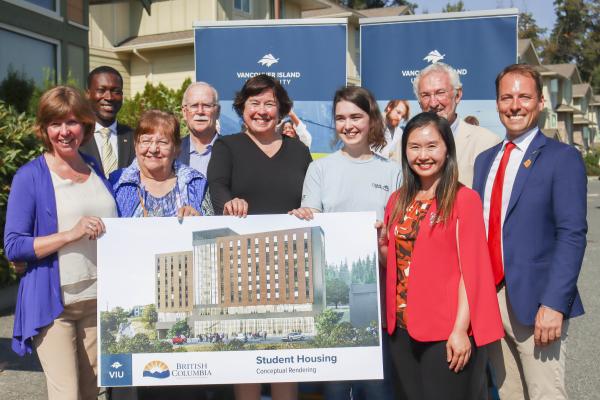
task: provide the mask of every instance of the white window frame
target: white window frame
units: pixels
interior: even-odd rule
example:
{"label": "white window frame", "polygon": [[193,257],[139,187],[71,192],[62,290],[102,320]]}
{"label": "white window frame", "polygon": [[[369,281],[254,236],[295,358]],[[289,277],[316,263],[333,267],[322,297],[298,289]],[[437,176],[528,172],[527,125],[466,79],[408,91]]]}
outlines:
{"label": "white window frame", "polygon": [[6,2],[14,5],[37,13],[55,19],[59,21],[64,22],[64,18],[60,14],[61,4],[61,0],[56,0],[55,6],[55,10],[51,10],[40,6],[30,2],[23,0],[3,0]]}

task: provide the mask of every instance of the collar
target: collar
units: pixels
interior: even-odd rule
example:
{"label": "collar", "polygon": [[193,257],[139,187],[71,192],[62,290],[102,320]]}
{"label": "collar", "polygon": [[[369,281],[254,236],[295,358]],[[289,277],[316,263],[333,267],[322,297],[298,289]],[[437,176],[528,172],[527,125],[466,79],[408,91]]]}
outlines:
{"label": "collar", "polygon": [[190,154],[199,154],[203,156],[211,153],[213,145],[218,138],[220,136],[218,132],[216,132],[211,141],[206,147],[204,152],[201,154],[197,152],[193,143],[193,141],[191,137],[192,134],[190,132]]}
{"label": "collar", "polygon": [[[518,137],[512,141],[521,152],[526,152],[533,139],[539,128],[537,126],[523,134]],[[503,144],[503,148],[507,144],[509,140],[505,137]]]}
{"label": "collar", "polygon": [[[116,134],[117,130],[117,121],[115,120],[111,125],[106,128],[109,128],[111,133],[112,134]],[[97,122],[96,121],[94,133],[95,132],[99,132],[100,130],[101,129],[105,127],[103,126]]]}
{"label": "collar", "polygon": [[460,121],[458,114],[457,113],[455,120],[451,125],[451,129],[454,136],[456,136],[458,133],[458,129]]}

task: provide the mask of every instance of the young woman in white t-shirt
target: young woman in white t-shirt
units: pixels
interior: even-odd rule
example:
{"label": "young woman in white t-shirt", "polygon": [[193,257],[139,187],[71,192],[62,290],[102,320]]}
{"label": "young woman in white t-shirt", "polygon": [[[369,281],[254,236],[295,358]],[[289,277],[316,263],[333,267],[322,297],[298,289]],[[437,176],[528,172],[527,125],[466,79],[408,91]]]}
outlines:
{"label": "young woman in white t-shirt", "polygon": [[[346,87],[338,90],[335,94],[333,104],[336,134],[336,142],[342,142],[341,149],[328,156],[312,162],[309,166],[304,182],[301,207],[289,212],[299,218],[307,220],[313,219],[314,213],[327,212],[349,212],[372,211],[376,212],[377,220],[382,220],[385,206],[390,195],[399,187],[401,178],[401,169],[399,164],[382,157],[374,153],[385,146],[383,119],[374,97],[368,90],[358,87]],[[327,400],[350,399],[351,392],[353,400],[370,399],[393,399],[393,383],[388,379],[391,362],[386,359],[388,351],[384,350],[384,381],[329,382],[325,383],[325,396]],[[387,335],[382,335],[385,348]],[[377,235],[374,228],[373,235]]]}

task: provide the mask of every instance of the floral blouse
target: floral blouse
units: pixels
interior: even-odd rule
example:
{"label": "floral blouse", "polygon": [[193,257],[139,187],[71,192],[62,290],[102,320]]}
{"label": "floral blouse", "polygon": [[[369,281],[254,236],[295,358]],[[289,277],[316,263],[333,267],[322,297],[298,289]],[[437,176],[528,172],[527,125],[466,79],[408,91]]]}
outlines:
{"label": "floral blouse", "polygon": [[397,326],[406,329],[407,321],[407,298],[409,277],[412,254],[420,223],[423,219],[432,203],[433,199],[427,200],[414,200],[407,208],[402,220],[396,224],[394,231],[396,250],[397,280],[396,289],[396,298]]}

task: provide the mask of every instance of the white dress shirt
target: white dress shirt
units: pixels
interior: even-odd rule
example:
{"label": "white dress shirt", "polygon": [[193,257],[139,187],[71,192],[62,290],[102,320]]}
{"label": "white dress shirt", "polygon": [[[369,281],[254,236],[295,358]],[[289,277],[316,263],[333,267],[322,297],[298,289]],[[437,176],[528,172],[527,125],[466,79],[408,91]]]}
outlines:
{"label": "white dress shirt", "polygon": [[[510,154],[509,160],[506,167],[502,195],[501,223],[503,225],[506,213],[511,196],[512,190],[519,168],[522,163],[525,154],[534,137],[538,130],[538,126],[512,141],[516,146]],[[505,138],[503,142],[501,151],[496,156],[492,165],[485,184],[484,201],[483,207],[486,232],[488,232],[491,197],[493,185],[503,153],[509,140]]]}
{"label": "white dress shirt", "polygon": [[[119,160],[118,153],[118,146],[117,133],[116,135],[117,129],[117,122],[116,120],[108,127],[111,131],[109,140],[111,145],[117,161]],[[101,160],[103,156],[102,152],[104,141],[100,133],[100,129],[105,127],[101,125],[97,121],[95,125],[94,137],[100,156]]]}

